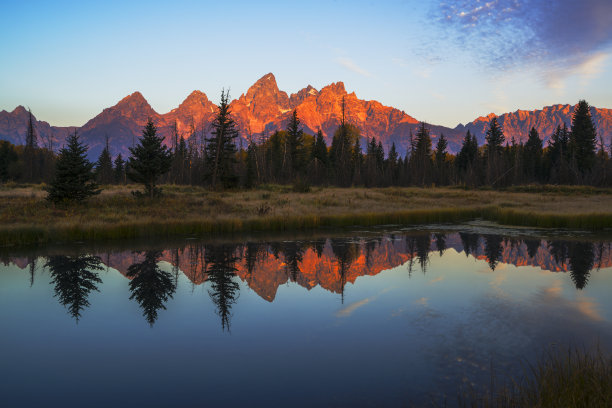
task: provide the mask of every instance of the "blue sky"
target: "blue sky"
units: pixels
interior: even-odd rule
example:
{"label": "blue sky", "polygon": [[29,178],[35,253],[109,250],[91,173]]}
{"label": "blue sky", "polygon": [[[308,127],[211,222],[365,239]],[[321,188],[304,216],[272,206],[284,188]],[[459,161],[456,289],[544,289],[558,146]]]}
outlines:
{"label": "blue sky", "polygon": [[273,71],[280,88],[292,94],[310,83],[318,89],[332,82],[343,81],[348,91],[363,99],[374,99],[403,110],[417,119],[453,127],[485,114],[537,108],[557,103],[575,103],[582,97],[595,106],[612,108],[612,0],[556,1],[533,0],[449,1],[337,1],[203,2],[191,1],[159,2],[41,2],[4,2],[0,9],[0,109],[12,111],[17,105],[29,106],[38,119],[57,125],[80,125],[133,91],[141,91],[155,110],[163,114],[177,106],[192,90],[199,89],[217,102],[222,88],[229,88],[236,98],[261,76]]}

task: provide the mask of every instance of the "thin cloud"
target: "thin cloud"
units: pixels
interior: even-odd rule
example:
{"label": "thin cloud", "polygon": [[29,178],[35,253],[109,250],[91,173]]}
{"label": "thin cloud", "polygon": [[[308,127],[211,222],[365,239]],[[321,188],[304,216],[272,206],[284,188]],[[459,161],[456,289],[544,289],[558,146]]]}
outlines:
{"label": "thin cloud", "polygon": [[366,77],[372,77],[371,73],[359,66],[352,60],[348,58],[344,57],[340,57],[336,59],[337,63],[347,69],[351,71]]}
{"label": "thin cloud", "polygon": [[419,305],[426,306],[428,305],[428,298],[424,297],[421,298],[416,300],[415,299],[414,303]]}
{"label": "thin cloud", "polygon": [[598,73],[608,51],[612,46],[612,0],[555,0],[493,0],[489,1],[469,0],[441,3],[433,10],[434,19],[444,32],[442,40],[449,40],[474,59],[478,65],[492,72],[502,72],[518,69],[537,69],[551,88],[563,88],[563,79],[572,74],[578,74],[587,81]]}
{"label": "thin cloud", "polygon": [[428,282],[431,284],[432,284],[443,281],[444,280],[444,276],[440,276],[438,277],[433,279]]}
{"label": "thin cloud", "polygon": [[567,67],[554,69],[551,69],[543,73],[543,80],[549,88],[554,89],[561,90],[565,89],[565,79],[570,76],[577,76],[580,80],[581,85],[586,86],[590,81],[601,73],[605,64],[608,60],[611,54],[606,52],[597,52],[581,61]]}
{"label": "thin cloud", "polygon": [[359,301],[351,303],[351,304],[341,309],[336,313],[336,317],[348,317],[352,315],[354,311],[363,306],[369,303],[374,299],[372,298],[366,298]]}

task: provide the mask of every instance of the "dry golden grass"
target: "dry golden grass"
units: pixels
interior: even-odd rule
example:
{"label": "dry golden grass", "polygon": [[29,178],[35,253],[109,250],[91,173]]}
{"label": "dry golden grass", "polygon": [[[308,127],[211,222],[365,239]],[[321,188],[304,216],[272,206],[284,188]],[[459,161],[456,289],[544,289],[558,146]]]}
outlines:
{"label": "dry golden grass", "polygon": [[107,186],[100,195],[81,205],[55,206],[44,200],[45,193],[41,186],[0,186],[0,245],[35,243],[57,240],[80,239],[125,238],[258,230],[277,230],[308,229],[324,226],[370,225],[389,223],[422,223],[463,221],[479,217],[508,224],[544,227],[568,227],[597,229],[612,227],[612,194],[607,190],[588,190],[570,187],[559,190],[543,187],[537,193],[534,187],[527,191],[466,190],[457,188],[315,188],[309,193],[294,193],[289,186],[264,186],[255,190],[242,191],[212,192],[195,186],[163,186],[164,196],[152,201],[134,198],[130,192],[139,186]]}

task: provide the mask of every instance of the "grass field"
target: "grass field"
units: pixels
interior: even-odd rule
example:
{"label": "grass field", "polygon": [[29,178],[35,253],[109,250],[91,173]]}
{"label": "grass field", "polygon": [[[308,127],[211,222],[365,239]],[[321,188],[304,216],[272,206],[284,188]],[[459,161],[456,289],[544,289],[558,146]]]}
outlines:
{"label": "grass field", "polygon": [[315,188],[309,193],[294,193],[290,186],[263,186],[255,190],[218,192],[190,186],[163,186],[164,196],[156,200],[137,199],[130,193],[139,186],[106,186],[102,193],[82,205],[55,206],[45,201],[43,186],[35,185],[0,185],[0,246],[66,241],[126,238],[164,237],[180,235],[203,235],[223,232],[308,230],[320,227],[368,226],[380,224],[410,224],[466,221],[479,218],[510,225],[522,226],[593,229],[612,228],[612,190],[585,187],[549,186],[529,186],[502,191],[490,190],[468,190],[457,188]]}

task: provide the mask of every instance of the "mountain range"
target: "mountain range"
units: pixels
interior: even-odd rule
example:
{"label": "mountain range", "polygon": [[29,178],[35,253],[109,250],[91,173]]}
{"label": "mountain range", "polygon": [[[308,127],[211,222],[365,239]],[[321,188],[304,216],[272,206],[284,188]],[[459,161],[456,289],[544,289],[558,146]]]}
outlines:
{"label": "mountain range", "polygon": [[[240,130],[239,144],[245,146],[249,137],[259,141],[272,134],[275,130],[284,129],[293,110],[297,109],[304,131],[313,134],[320,128],[329,146],[342,117],[342,102],[344,98],[346,121],[357,126],[361,132],[363,147],[367,138],[375,137],[381,140],[387,151],[394,142],[399,153],[405,156],[411,133],[416,133],[419,120],[398,109],[383,105],[379,102],[359,99],[354,92],[348,93],[342,82],[333,83],[318,90],[310,85],[291,95],[279,89],[274,75],[270,72],[258,80],[244,93],[230,103],[231,112]],[[108,137],[112,156],[121,153],[124,157],[129,156],[128,148],[136,143],[148,118],[152,118],[167,145],[171,145],[173,123],[181,135],[196,142],[209,135],[211,123],[217,110],[216,105],[203,92],[195,90],[178,107],[165,114],[157,113],[140,92],[135,92],[122,99],[115,105],[104,110],[81,127],[57,127],[43,121],[34,121],[40,146],[51,146],[57,150],[70,132],[77,130],[82,139],[89,147],[89,157],[95,159],[100,154]],[[565,123],[570,127],[573,105],[559,104],[532,111],[519,110],[499,115],[498,120],[508,141],[513,138],[525,141],[531,127],[535,127],[546,142],[557,126]],[[486,128],[494,113],[451,128],[429,123],[434,147],[441,133],[448,139],[450,152],[457,153],[467,130],[475,134],[480,144],[484,143]],[[16,144],[24,144],[29,112],[21,105],[10,112],[0,110],[0,138]],[[612,109],[591,107],[591,112],[599,134],[607,141],[612,135]]]}

